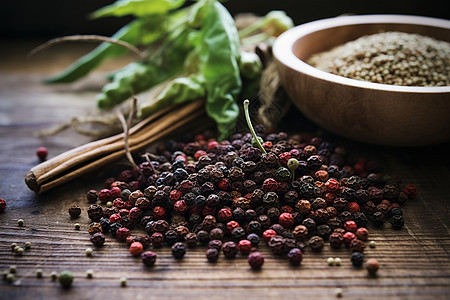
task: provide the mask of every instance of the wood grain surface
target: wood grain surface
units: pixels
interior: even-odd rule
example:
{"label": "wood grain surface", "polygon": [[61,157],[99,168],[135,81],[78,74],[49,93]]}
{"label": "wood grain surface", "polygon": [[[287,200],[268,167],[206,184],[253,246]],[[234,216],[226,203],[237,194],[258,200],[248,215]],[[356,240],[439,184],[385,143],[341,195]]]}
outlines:
{"label": "wood grain surface", "polygon": [[[381,229],[370,228],[370,240],[376,241],[376,248],[366,247],[365,256],[379,259],[381,266],[377,278],[368,277],[365,270],[352,267],[349,259],[350,253],[347,249],[333,250],[327,244],[321,253],[306,252],[301,267],[289,267],[287,260],[272,255],[264,245],[260,249],[267,259],[261,271],[251,271],[244,256],[228,261],[221,256],[216,264],[207,263],[204,246],[189,251],[181,262],[173,259],[169,248],[157,249],[158,259],[154,268],[145,268],[140,260],[130,255],[125,244],[108,237],[104,248],[95,249],[92,257],[85,256],[85,249],[93,245],[89,242],[86,192],[91,188],[101,188],[107,174],[100,172],[69,183],[41,195],[36,195],[25,186],[24,178],[28,171],[39,162],[34,152],[38,146],[47,146],[50,158],[91,140],[70,130],[51,137],[36,137],[36,132],[59,124],[78,114],[86,114],[95,110],[94,96],[102,87],[104,73],[127,62],[127,58],[118,61],[105,63],[99,71],[72,85],[45,86],[40,82],[43,78],[60,70],[92,46],[76,45],[56,47],[27,60],[26,53],[41,41],[2,41],[0,51],[0,198],[7,200],[7,210],[0,214],[0,272],[7,271],[10,265],[17,265],[16,281],[12,284],[0,280],[0,299],[147,299],[151,298],[170,299],[270,299],[331,299],[336,297],[335,288],[343,288],[343,299],[448,299],[450,292],[450,203],[449,188],[450,182],[449,145],[414,148],[389,148],[350,143],[356,150],[374,152],[379,159],[384,161],[389,172],[402,178],[404,183],[417,184],[420,195],[404,205],[406,225],[402,230],[393,230],[387,224]],[[71,270],[76,276],[71,290],[63,290],[58,283],[50,280],[51,271]],[[11,252],[11,243],[23,244],[29,240],[33,246],[20,257]],[[71,219],[67,211],[73,203],[83,207],[80,219]],[[327,257],[342,257],[342,266],[327,266]],[[128,287],[120,287],[119,279],[124,276],[128,279]],[[43,269],[44,277],[38,280],[35,273],[38,268]],[[85,274],[88,269],[94,269],[94,278],[88,279]],[[74,230],[74,223],[81,223],[81,231]],[[19,218],[24,220],[23,228],[16,225]]]}

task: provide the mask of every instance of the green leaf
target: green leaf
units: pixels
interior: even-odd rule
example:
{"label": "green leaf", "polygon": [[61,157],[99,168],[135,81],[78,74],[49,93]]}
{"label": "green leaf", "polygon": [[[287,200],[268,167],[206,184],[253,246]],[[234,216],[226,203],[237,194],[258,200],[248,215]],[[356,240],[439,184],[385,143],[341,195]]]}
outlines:
{"label": "green leaf", "polygon": [[[65,83],[74,81],[86,75],[100,64],[104,60],[107,58],[114,58],[126,54],[129,50],[121,46],[104,42],[89,53],[83,56],[73,63],[59,74],[46,80],[45,83]],[[137,44],[140,38],[141,26],[141,22],[137,20],[126,25],[113,35],[112,38],[133,44]]]}
{"label": "green leaf", "polygon": [[239,36],[233,19],[225,7],[217,1],[209,1],[204,5],[208,5],[208,11],[205,15],[202,27],[202,36],[199,54],[199,69],[205,80],[205,85],[207,93],[206,110],[209,116],[213,118],[217,123],[219,132],[222,138],[226,136],[228,132],[234,129],[235,122],[239,114],[239,108],[236,101],[242,87],[238,63],[240,59],[239,42]]}
{"label": "green leaf", "polygon": [[116,16],[118,17],[128,15],[134,15],[138,17],[146,16],[150,15],[163,14],[171,10],[176,9],[180,7],[184,4],[186,0],[118,0],[112,4],[99,9],[92,14],[92,18],[97,18],[107,16]]}

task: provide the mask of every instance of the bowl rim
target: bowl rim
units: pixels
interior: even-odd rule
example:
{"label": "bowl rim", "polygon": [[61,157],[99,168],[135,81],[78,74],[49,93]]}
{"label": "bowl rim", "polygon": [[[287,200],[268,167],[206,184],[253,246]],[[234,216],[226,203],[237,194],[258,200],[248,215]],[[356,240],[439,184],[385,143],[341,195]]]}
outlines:
{"label": "bowl rim", "polygon": [[363,15],[341,16],[317,20],[293,27],[280,35],[275,41],[273,47],[273,55],[278,61],[288,67],[297,71],[320,79],[325,80],[339,84],[362,88],[366,88],[386,91],[418,93],[450,93],[450,86],[429,87],[403,86],[377,83],[349,78],[323,71],[308,64],[293,54],[293,45],[299,38],[320,30],[348,25],[386,23],[407,24],[422,25],[441,28],[450,30],[450,21],[448,20],[430,17],[392,14],[373,14],[371,15]]}

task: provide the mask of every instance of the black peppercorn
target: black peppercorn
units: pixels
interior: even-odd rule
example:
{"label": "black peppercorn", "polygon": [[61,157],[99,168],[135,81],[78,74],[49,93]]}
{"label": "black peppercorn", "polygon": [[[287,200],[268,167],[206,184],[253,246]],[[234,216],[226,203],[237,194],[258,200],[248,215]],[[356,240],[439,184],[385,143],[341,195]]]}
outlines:
{"label": "black peppercorn", "polygon": [[174,245],[179,239],[178,236],[177,232],[175,230],[169,229],[164,234],[164,239],[166,243],[170,246]]}
{"label": "black peppercorn", "polygon": [[244,229],[245,228],[239,227],[235,227],[231,232],[231,237],[233,241],[237,243],[238,242],[246,237],[246,233]]}
{"label": "black peppercorn", "polygon": [[259,245],[260,239],[258,234],[254,233],[250,233],[247,237],[247,241],[248,239],[251,243],[253,247],[257,247]]}
{"label": "black peppercorn", "polygon": [[123,227],[122,223],[114,222],[110,224],[110,231],[112,236],[115,237],[116,237],[116,233],[118,229]]}
{"label": "black peppercorn", "polygon": [[374,213],[373,214],[371,219],[374,226],[378,227],[382,227],[385,221],[385,215],[381,212],[378,211]]}
{"label": "black peppercorn", "polygon": [[271,237],[268,243],[269,248],[271,249],[274,254],[279,255],[284,255],[286,250],[285,245],[285,238],[279,235],[276,235]]}
{"label": "black peppercorn", "polygon": [[105,241],[105,237],[103,233],[99,232],[98,232],[91,235],[90,240],[93,244],[94,246],[98,247],[102,247],[104,245]]}
{"label": "black peppercorn", "polygon": [[215,248],[210,248],[206,250],[206,257],[208,261],[212,263],[217,262],[217,261],[219,257],[219,250]]}
{"label": "black peppercorn", "polygon": [[81,208],[77,205],[73,204],[75,205],[70,206],[68,210],[69,214],[71,217],[72,218],[78,218],[80,216],[81,212]]}
{"label": "black peppercorn", "polygon": [[250,221],[247,226],[246,228],[246,232],[249,233],[254,233],[258,235],[260,235],[262,232],[262,228],[261,224],[257,221]]}
{"label": "black peppercorn", "polygon": [[329,237],[330,246],[335,249],[339,249],[343,243],[343,234],[339,232],[333,232]]}
{"label": "black peppercorn", "polygon": [[404,225],[404,219],[403,215],[394,215],[393,217],[392,215],[390,222],[393,228],[396,229],[401,229]]}
{"label": "black peppercorn", "polygon": [[224,243],[222,247],[222,250],[225,257],[229,259],[233,258],[237,255],[238,251],[237,245],[236,243],[232,241],[227,241],[229,242]]}
{"label": "black peppercorn", "polygon": [[197,233],[197,237],[199,241],[201,244],[205,244],[209,242],[210,238],[209,240],[209,233],[207,231],[203,230],[199,230]]}
{"label": "black peppercorn", "polygon": [[103,216],[103,209],[100,205],[96,204],[92,204],[89,208],[87,212],[88,213],[88,217],[93,221],[99,221]]}
{"label": "black peppercorn", "polygon": [[366,227],[368,222],[368,220],[366,216],[363,212],[355,212],[352,216],[353,221],[355,222],[358,227]]}
{"label": "black peppercorn", "polygon": [[102,228],[102,232],[105,233],[109,233],[110,229],[110,222],[108,218],[103,218],[99,221],[99,225],[100,224]]}
{"label": "black peppercorn", "polygon": [[354,267],[358,267],[358,268],[362,266],[363,264],[364,258],[364,254],[359,252],[353,252],[351,256],[351,262]]}
{"label": "black peppercorn", "polygon": [[317,227],[317,234],[325,240],[329,237],[332,231],[332,230],[328,225],[322,224]]}
{"label": "black peppercorn", "polygon": [[311,248],[314,251],[318,252],[322,250],[324,246],[324,242],[322,238],[319,236],[314,236],[309,239],[308,244]]}
{"label": "black peppercorn", "polygon": [[151,235],[151,242],[154,248],[161,248],[163,244],[164,240],[164,237],[161,233],[157,232],[156,232]]}
{"label": "black peppercorn", "polygon": [[173,244],[171,250],[172,250],[172,254],[175,259],[182,259],[184,256],[186,252],[186,246],[184,243],[180,242],[177,242]]}

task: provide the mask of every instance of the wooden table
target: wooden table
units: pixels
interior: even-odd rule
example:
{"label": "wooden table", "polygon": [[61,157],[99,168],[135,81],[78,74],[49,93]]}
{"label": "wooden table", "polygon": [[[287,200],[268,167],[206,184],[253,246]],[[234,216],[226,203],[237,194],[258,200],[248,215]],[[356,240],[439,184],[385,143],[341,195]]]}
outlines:
{"label": "wooden table", "polygon": [[[366,248],[365,255],[379,260],[382,265],[377,278],[369,278],[365,269],[356,269],[351,266],[348,249],[332,250],[327,244],[321,253],[306,252],[301,267],[291,268],[285,259],[274,257],[265,246],[260,249],[267,259],[261,272],[251,271],[244,256],[231,260],[220,259],[216,265],[206,262],[204,247],[189,251],[183,261],[174,261],[167,247],[157,251],[159,260],[154,268],[145,268],[138,258],[132,257],[123,243],[108,237],[104,248],[95,249],[92,257],[85,256],[85,248],[92,247],[87,230],[89,221],[85,213],[89,205],[85,197],[87,190],[101,187],[106,174],[75,181],[40,196],[36,195],[25,186],[24,175],[39,162],[34,152],[38,146],[47,146],[50,158],[90,140],[70,130],[51,137],[36,137],[35,132],[66,122],[75,115],[95,111],[94,97],[102,86],[104,73],[127,62],[127,58],[104,64],[99,71],[72,85],[48,86],[41,84],[41,80],[50,74],[54,74],[90,48],[90,46],[58,46],[29,60],[25,57],[27,52],[41,41],[7,41],[0,44],[0,197],[6,199],[8,205],[6,211],[0,214],[0,271],[6,271],[10,265],[17,265],[16,280],[13,285],[0,280],[0,299],[51,299],[65,297],[72,299],[101,299],[133,297],[137,299],[156,298],[172,299],[191,298],[265,299],[334,298],[336,288],[342,288],[344,298],[367,298],[448,299],[450,292],[450,205],[449,196],[450,172],[448,156],[450,147],[446,145],[425,147],[413,149],[376,147],[355,144],[360,150],[374,149],[380,159],[385,160],[387,168],[392,174],[402,177],[405,183],[416,184],[420,193],[418,197],[404,206],[406,225],[402,230],[392,230],[387,223],[382,230],[370,228],[371,237],[376,243],[376,248]],[[76,276],[71,290],[63,290],[58,283],[50,281],[50,272],[70,269]],[[13,254],[10,245],[14,242],[22,244],[29,240],[33,246],[20,257]],[[84,209],[80,219],[70,219],[67,210],[71,204],[79,204]],[[327,257],[342,257],[342,266],[327,266]],[[128,280],[128,287],[122,289],[119,280],[124,275]],[[87,279],[85,273],[89,269],[94,269],[94,279]],[[43,270],[44,278],[38,279],[34,271],[39,268]],[[81,223],[81,231],[74,230],[74,223]],[[19,218],[24,220],[23,228],[16,225]]]}

